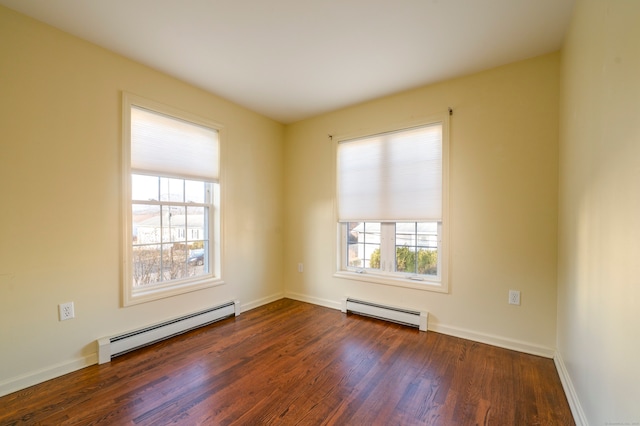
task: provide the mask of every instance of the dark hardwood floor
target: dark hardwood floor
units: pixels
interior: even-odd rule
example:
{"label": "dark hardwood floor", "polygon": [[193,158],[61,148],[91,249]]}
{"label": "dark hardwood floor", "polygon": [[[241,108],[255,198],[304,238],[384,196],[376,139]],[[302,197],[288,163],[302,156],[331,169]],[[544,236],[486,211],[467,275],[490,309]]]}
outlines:
{"label": "dark hardwood floor", "polygon": [[573,419],[552,360],[520,353],[432,332],[423,333],[411,328],[291,300],[284,299],[114,359],[111,363],[93,366],[0,398],[0,424],[76,425],[109,424],[163,425],[172,424],[197,425],[259,425],[263,424],[298,425],[574,425]]}

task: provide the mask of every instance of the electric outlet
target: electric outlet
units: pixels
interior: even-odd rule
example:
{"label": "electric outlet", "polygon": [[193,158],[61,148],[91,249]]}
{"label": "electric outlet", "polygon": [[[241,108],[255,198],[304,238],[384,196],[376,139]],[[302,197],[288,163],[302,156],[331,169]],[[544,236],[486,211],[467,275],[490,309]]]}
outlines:
{"label": "electric outlet", "polygon": [[72,302],[67,302],[69,303],[64,303],[59,305],[59,313],[60,321],[62,321],[72,319],[75,317],[74,308],[74,303]]}
{"label": "electric outlet", "polygon": [[302,273],[304,269],[303,267],[303,263],[298,263],[298,272],[301,273]]}
{"label": "electric outlet", "polygon": [[509,290],[509,298],[508,303],[514,305],[520,305],[520,291],[514,290]]}

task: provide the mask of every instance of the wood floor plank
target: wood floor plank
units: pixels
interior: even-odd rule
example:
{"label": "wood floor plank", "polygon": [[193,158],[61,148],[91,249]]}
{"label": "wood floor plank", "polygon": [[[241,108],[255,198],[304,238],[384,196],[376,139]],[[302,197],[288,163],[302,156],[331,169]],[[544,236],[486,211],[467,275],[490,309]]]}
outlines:
{"label": "wood floor plank", "polygon": [[0,398],[0,425],[233,425],[479,425],[574,425],[571,414],[552,360],[515,352],[432,332],[425,333],[403,326],[287,299],[278,301],[119,357],[104,365],[90,367]]}

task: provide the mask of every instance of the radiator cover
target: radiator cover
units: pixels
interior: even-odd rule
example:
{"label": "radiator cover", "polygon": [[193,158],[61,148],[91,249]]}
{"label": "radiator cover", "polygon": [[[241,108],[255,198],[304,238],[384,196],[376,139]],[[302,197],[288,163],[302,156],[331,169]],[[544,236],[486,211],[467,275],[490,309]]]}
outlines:
{"label": "radiator cover", "polygon": [[109,362],[112,358],[145,346],[212,323],[231,316],[235,316],[239,315],[239,301],[231,301],[224,304],[157,324],[132,331],[109,337],[102,338],[98,340],[98,352],[99,364]]}
{"label": "radiator cover", "polygon": [[424,311],[419,311],[371,302],[351,298],[347,298],[342,300],[342,313],[350,312],[373,317],[411,326],[416,327],[421,331],[427,331],[428,321],[428,312]]}

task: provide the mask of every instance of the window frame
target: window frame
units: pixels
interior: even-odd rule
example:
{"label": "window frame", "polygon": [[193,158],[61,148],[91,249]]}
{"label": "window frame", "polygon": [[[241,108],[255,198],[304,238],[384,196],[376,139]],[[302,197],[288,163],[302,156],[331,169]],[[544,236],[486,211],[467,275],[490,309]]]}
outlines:
{"label": "window frame", "polygon": [[[334,185],[336,189],[336,195],[334,199],[334,215],[337,226],[336,233],[335,255],[336,263],[334,277],[344,279],[429,291],[445,293],[449,293],[449,240],[450,236],[449,211],[449,114],[444,113],[429,116],[422,119],[393,126],[382,127],[340,135],[332,136],[333,147]],[[347,222],[339,222],[338,216],[337,197],[338,186],[337,177],[337,159],[338,145],[343,141],[373,136],[386,133],[408,130],[412,128],[431,125],[438,123],[442,123],[442,217],[438,224],[438,273],[436,277],[428,275],[416,275],[395,271],[395,261],[391,272],[388,267],[380,270],[347,266],[348,237]],[[399,220],[395,222],[381,222],[381,252],[383,245],[388,247],[395,246],[395,234],[392,242],[387,241],[390,237],[389,232],[384,232],[384,223],[393,224],[403,222],[412,222],[407,220]],[[423,220],[415,220],[415,222],[426,222]],[[395,247],[392,255],[395,259]]]}
{"label": "window frame", "polygon": [[[158,171],[157,174],[141,173],[131,169],[131,109],[137,107],[172,118],[215,130],[218,134],[218,160],[221,164],[223,129],[221,125],[178,109],[123,91],[122,96],[122,219],[123,226],[122,261],[122,306],[129,306],[169,297],[224,284],[222,276],[222,183],[222,172],[218,163],[219,175],[216,182],[194,176],[176,176]],[[133,268],[133,221],[132,206],[135,202],[132,197],[132,174],[145,174],[154,176],[211,182],[211,187],[217,186],[217,190],[212,190],[211,201],[208,207],[209,234],[207,238],[209,243],[208,273],[198,276],[162,282],[143,288],[134,287]],[[165,205],[166,202],[158,200],[159,204]]]}

